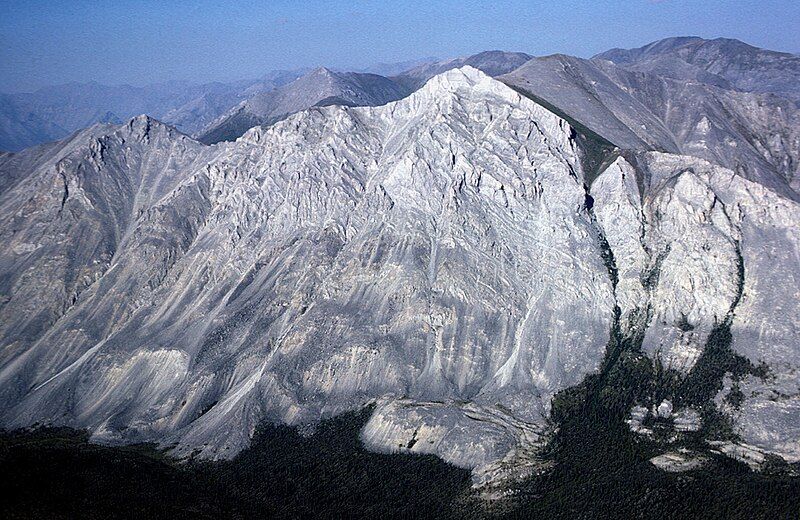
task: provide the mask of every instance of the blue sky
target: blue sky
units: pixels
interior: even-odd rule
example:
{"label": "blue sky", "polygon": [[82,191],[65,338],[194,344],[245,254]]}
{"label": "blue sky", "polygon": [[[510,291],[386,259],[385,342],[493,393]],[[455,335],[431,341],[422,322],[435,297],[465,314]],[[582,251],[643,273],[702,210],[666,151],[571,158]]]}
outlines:
{"label": "blue sky", "polygon": [[30,90],[44,85],[91,80],[109,84],[129,83],[136,85],[174,79],[205,81],[258,77],[269,70],[322,65],[347,69],[429,56],[452,57],[492,49],[515,50],[540,55],[558,52],[587,57],[612,47],[634,47],[668,36],[695,35],[710,38],[724,36],[780,51],[800,52],[800,2],[784,0],[741,1],[651,0],[573,2],[505,1],[299,1],[138,1],[0,0],[0,91]]}

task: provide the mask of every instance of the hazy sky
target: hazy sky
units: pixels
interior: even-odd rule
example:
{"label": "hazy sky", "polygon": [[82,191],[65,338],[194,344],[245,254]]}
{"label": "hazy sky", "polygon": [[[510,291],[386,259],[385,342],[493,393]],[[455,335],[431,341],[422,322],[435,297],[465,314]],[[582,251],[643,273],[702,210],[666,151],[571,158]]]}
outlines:
{"label": "hazy sky", "polygon": [[174,79],[209,81],[257,77],[269,70],[322,65],[341,68],[361,68],[377,62],[393,62],[428,56],[451,57],[492,49],[522,51],[538,55],[559,52],[587,57],[612,47],[634,47],[668,36],[734,37],[758,46],[793,52],[800,52],[800,0],[737,1],[697,0],[651,0],[564,2],[560,1],[364,1],[152,1],[0,0],[0,91],[21,91],[58,83],[93,80],[109,84],[129,83],[136,85]]}

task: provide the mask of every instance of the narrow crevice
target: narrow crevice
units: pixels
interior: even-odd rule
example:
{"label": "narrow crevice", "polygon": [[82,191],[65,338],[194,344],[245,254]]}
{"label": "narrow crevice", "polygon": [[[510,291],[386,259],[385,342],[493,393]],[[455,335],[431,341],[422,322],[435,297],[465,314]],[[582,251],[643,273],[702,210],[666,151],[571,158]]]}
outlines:
{"label": "narrow crevice", "polygon": [[744,259],[742,254],[740,241],[739,243],[738,239],[735,243],[735,250],[737,258],[737,293],[730,307],[725,319],[726,322],[729,326],[732,322],[736,309],[740,302],[744,292],[745,278],[745,268]]}
{"label": "narrow crevice", "polygon": [[[736,271],[737,291],[726,317],[712,329],[700,359],[687,376],[664,366],[658,357],[651,358],[642,349],[644,337],[653,312],[649,303],[627,315],[627,324],[621,324],[621,310],[616,304],[606,351],[598,371],[585,377],[581,383],[557,393],[553,398],[550,419],[553,433],[539,455],[554,464],[551,469],[521,485],[517,491],[535,495],[552,480],[574,478],[575,472],[624,472],[646,467],[655,474],[660,470],[643,463],[671,448],[682,446],[703,454],[710,461],[703,471],[724,471],[724,465],[739,464],[746,474],[745,466],[726,457],[713,454],[707,440],[738,440],[730,417],[719,411],[714,400],[722,389],[725,376],[731,377],[737,390],[739,380],[748,375],[759,376],[763,371],[732,350],[731,322],[744,293],[745,267],[740,245],[736,243],[737,264]],[[646,416],[654,433],[650,436],[634,433],[626,422],[634,405],[642,405],[651,410],[666,400],[670,400],[675,408],[699,411],[702,422],[700,431],[676,432],[671,417]],[[614,254],[594,216],[594,201],[586,187],[585,209],[596,232],[603,259],[614,289],[615,301],[618,275]],[[657,287],[662,263],[671,250],[668,245],[656,253],[647,252],[651,259],[649,268],[641,274],[641,282],[648,294]],[[692,327],[685,315],[678,325],[687,332]],[[741,395],[731,391],[731,401],[741,400]]]}
{"label": "narrow crevice", "polygon": [[618,270],[613,252],[601,227],[597,221],[593,208],[595,199],[591,196],[588,185],[584,184],[585,196],[584,208],[589,217],[590,223],[595,233],[601,252],[601,256],[610,278],[616,306],[616,290],[618,282]]}
{"label": "narrow crevice", "polygon": [[68,180],[64,171],[59,171],[58,173],[62,180],[63,184],[63,192],[59,210],[58,215],[60,216],[64,208],[69,196]]}

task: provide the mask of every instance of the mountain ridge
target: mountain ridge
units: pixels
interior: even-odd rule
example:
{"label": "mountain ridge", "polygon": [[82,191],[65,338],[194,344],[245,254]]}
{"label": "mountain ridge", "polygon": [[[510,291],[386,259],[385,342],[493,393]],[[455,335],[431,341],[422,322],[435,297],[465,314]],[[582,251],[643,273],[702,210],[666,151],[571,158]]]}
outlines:
{"label": "mountain ridge", "polygon": [[694,37],[682,38],[672,38],[656,41],[636,49],[614,49],[595,55],[592,59],[605,59],[632,70],[645,72],[650,71],[678,79],[691,79],[698,75],[703,82],[715,82],[721,86],[746,91],[777,94],[790,100],[796,104],[800,103],[800,91],[794,79],[800,72],[800,57],[794,54],[761,49],[735,39],[721,38],[710,40]]}
{"label": "mountain ridge", "polygon": [[379,105],[404,97],[408,92],[387,78],[376,74],[348,72],[344,73],[336,72],[324,67],[318,67],[285,86],[250,97],[209,124],[197,134],[198,140],[207,144],[236,139],[244,133],[247,129],[264,124],[272,124],[299,110],[323,103],[347,104],[352,106],[369,105]]}

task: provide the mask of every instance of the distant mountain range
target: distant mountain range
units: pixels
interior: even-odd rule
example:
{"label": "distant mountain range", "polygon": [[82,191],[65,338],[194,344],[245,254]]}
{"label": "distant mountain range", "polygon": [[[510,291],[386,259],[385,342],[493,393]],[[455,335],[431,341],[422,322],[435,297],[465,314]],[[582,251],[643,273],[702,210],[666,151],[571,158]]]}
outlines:
{"label": "distant mountain range", "polygon": [[63,85],[44,88],[32,93],[6,94],[0,96],[0,150],[16,151],[34,145],[60,139],[75,131],[99,122],[128,119],[133,116],[145,113],[168,122],[186,133],[193,133],[240,101],[261,92],[274,89],[299,77],[303,71],[287,72],[273,72],[258,80],[224,83],[193,84],[186,82],[172,82],[141,87],[100,85],[96,83]]}
{"label": "distant mountain range", "polygon": [[[252,126],[272,123],[295,111],[322,103],[333,102],[356,105],[377,105],[408,95],[435,74],[465,65],[470,65],[492,76],[510,73],[534,57],[527,54],[498,51],[487,51],[468,57],[441,61],[431,58],[388,64],[380,64],[360,72],[371,76],[329,70],[329,77],[314,74],[293,85],[288,85],[310,71],[305,70],[272,72],[258,80],[223,83],[196,84],[173,82],[140,87],[73,84],[45,88],[30,94],[0,94],[0,150],[15,151],[37,144],[62,138],[74,131],[98,122],[119,121],[144,112],[208,143],[235,139]],[[800,56],[761,49],[730,39],[704,40],[693,36],[661,40],[637,49],[613,49],[597,55],[594,60],[608,60],[626,70],[653,74],[662,78],[693,81],[730,90],[775,94],[800,104],[800,86],[793,80],[800,70]]]}
{"label": "distant mountain range", "polygon": [[[146,114],[168,123],[187,134],[203,134],[212,130],[209,125],[242,102],[285,85],[308,73],[311,69],[299,69],[292,71],[271,71],[260,79],[200,84],[178,81],[135,87],[127,85],[111,86],[95,83],[75,83],[46,87],[31,93],[0,94],[0,151],[18,151],[27,147],[60,139],[77,130],[102,122],[119,122],[140,114]],[[393,75],[424,64],[435,62],[435,57],[394,63],[380,63],[361,71],[365,74]],[[320,100],[292,105],[307,108]],[[326,88],[321,84],[317,90]]]}
{"label": "distant mountain range", "polygon": [[491,76],[496,76],[510,72],[527,62],[532,56],[524,53],[516,52],[492,51],[486,51],[467,57],[433,62],[419,65],[393,77],[395,81],[412,91],[418,89],[430,78],[448,70],[465,66],[471,66]]}

